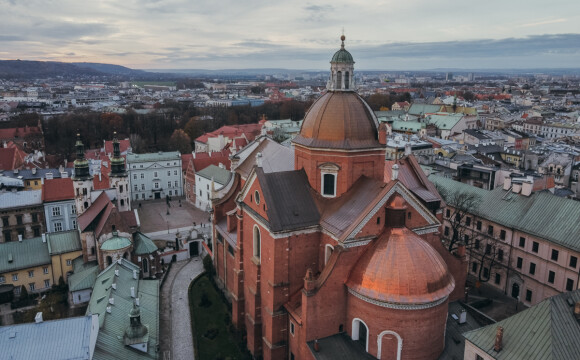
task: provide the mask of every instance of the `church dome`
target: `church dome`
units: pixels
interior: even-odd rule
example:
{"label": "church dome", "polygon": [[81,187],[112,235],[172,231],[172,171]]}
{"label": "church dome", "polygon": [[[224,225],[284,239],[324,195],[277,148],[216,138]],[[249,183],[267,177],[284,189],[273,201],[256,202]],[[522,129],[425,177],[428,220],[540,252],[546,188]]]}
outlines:
{"label": "church dome", "polygon": [[405,227],[393,228],[382,235],[360,258],[352,270],[347,283],[349,289],[359,295],[375,301],[399,304],[425,304],[432,303],[445,298],[452,292],[455,286],[455,282],[444,261],[437,251],[424,240]]}
{"label": "church dome", "polygon": [[331,60],[331,63],[354,63],[354,61],[352,55],[346,49],[345,51],[344,44],[345,37],[344,34],[341,38],[342,42],[341,49],[336,52],[333,56]]}
{"label": "church dome", "polygon": [[373,112],[367,103],[355,92],[335,92],[329,91],[315,102],[308,111],[304,119],[300,132],[293,141],[298,144],[310,147],[338,149],[361,149],[383,147],[378,141],[378,122]]}

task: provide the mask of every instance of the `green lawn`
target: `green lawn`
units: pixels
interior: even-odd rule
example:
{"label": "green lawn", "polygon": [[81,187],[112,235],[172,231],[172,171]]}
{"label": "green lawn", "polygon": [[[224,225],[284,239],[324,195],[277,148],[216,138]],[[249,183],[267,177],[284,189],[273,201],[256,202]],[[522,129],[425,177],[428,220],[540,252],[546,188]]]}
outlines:
{"label": "green lawn", "polygon": [[225,302],[210,281],[206,273],[194,281],[189,290],[190,305],[192,317],[194,342],[197,352],[198,358],[202,360],[211,359],[222,360],[247,359],[238,346],[235,334],[229,330],[234,328],[231,326],[231,315]]}

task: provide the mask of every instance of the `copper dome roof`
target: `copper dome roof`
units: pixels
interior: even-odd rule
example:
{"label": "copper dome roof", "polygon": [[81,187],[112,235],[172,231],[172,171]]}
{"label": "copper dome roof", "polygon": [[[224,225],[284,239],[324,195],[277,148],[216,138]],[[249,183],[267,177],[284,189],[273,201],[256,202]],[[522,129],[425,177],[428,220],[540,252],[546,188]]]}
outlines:
{"label": "copper dome roof", "polygon": [[402,304],[424,304],[433,302],[443,299],[451,293],[455,286],[455,282],[444,261],[434,248],[407,228],[393,228],[385,233],[361,256],[351,272],[347,284],[350,289],[364,297],[383,302]]}
{"label": "copper dome roof", "polygon": [[338,149],[362,149],[384,147],[378,142],[377,119],[369,106],[357,93],[350,91],[333,92],[329,91],[315,102],[308,111],[304,119],[300,132],[293,141],[298,144],[311,147]]}

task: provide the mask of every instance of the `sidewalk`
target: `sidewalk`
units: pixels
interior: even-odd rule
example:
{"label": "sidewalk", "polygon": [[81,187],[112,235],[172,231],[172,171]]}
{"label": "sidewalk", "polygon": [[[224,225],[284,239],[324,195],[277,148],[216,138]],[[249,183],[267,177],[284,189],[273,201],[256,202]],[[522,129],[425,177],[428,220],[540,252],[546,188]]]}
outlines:
{"label": "sidewalk", "polygon": [[160,334],[164,334],[160,339],[160,360],[169,360],[194,359],[193,341],[191,327],[191,320],[188,296],[188,291],[190,283],[199,275],[203,272],[203,265],[200,257],[196,257],[186,261],[174,263],[161,290],[160,329]]}

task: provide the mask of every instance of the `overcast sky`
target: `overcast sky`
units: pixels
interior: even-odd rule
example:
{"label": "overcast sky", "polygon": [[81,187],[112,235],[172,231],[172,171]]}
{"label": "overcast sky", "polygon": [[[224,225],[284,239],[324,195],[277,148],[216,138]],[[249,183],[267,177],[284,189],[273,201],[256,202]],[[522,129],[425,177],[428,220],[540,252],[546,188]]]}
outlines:
{"label": "overcast sky", "polygon": [[97,62],[118,64],[141,69],[223,69],[256,68],[327,69],[332,55],[340,46],[339,38],[344,27],[346,46],[356,61],[355,69],[404,70],[443,68],[483,68],[580,67],[580,3],[576,0],[493,0],[481,1],[461,0],[334,1],[180,0],[0,0],[0,59],[47,60],[74,62]]}

